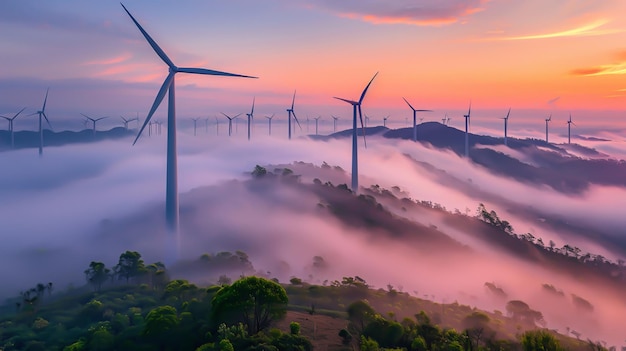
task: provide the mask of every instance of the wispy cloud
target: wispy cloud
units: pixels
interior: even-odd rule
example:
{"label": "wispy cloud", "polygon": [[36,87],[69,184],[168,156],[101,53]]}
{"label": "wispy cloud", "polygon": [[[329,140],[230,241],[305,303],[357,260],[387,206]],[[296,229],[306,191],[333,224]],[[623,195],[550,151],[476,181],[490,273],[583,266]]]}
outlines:
{"label": "wispy cloud", "polygon": [[574,28],[553,32],[535,34],[518,36],[493,38],[487,40],[527,40],[544,39],[568,37],[595,36],[611,34],[620,32],[623,30],[613,29],[603,29],[603,27],[611,21],[604,19],[599,19],[594,22],[585,24]]}
{"label": "wispy cloud", "polygon": [[422,26],[438,26],[447,25],[458,22],[463,18],[484,10],[484,4],[490,0],[424,0],[420,1],[410,0],[403,0],[391,2],[379,0],[359,0],[337,1],[332,0],[314,1],[305,0],[308,6],[326,9],[341,17],[355,19],[376,24],[402,24]]}
{"label": "wispy cloud", "polygon": [[112,65],[121,63],[126,61],[132,58],[132,54],[128,53],[124,53],[117,56],[98,60],[90,61],[83,63],[83,65]]}
{"label": "wispy cloud", "polygon": [[619,75],[626,74],[626,62],[618,62],[620,63],[615,63],[603,65],[592,67],[575,69],[570,72],[570,74],[578,76],[589,76],[612,75]]}

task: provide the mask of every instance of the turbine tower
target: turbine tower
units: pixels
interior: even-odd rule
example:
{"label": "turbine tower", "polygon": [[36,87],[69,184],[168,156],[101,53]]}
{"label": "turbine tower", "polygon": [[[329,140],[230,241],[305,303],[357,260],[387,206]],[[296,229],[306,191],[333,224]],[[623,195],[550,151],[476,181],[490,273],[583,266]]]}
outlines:
{"label": "turbine tower", "polygon": [[275,114],[272,114],[272,116],[266,116],[264,117],[268,119],[268,135],[271,135],[271,133],[272,127],[271,129],[272,123],[272,119],[274,118]]}
{"label": "turbine tower", "polygon": [[319,119],[322,117],[320,116],[317,117],[313,119],[315,119],[315,125],[316,129],[315,134],[318,135],[318,125]]}
{"label": "turbine tower", "polygon": [[548,143],[549,129],[549,123],[551,120],[551,113],[548,118],[545,119],[545,125],[546,139],[546,143]]}
{"label": "turbine tower", "polygon": [[17,113],[12,117],[0,116],[1,117],[5,119],[9,122],[9,129],[11,140],[11,148],[14,148],[14,121],[20,114],[22,112],[27,108],[25,107]]}
{"label": "turbine tower", "polygon": [[502,118],[504,121],[504,142],[505,146],[508,146],[507,132],[508,126],[508,121],[511,109],[512,108],[510,108],[506,116],[507,117]]}
{"label": "turbine tower", "polygon": [[229,121],[228,128],[228,135],[231,136],[232,134],[232,121],[239,117],[241,114],[241,113],[237,115],[232,117],[225,114],[226,113],[221,112],[228,120]]}
{"label": "turbine tower", "polygon": [[198,135],[197,134],[197,121],[200,119],[198,118],[192,118],[193,123],[194,127],[194,136]]}
{"label": "turbine tower", "polygon": [[403,97],[403,99],[411,109],[413,112],[413,141],[416,142],[417,140],[417,129],[416,116],[417,112],[432,112],[432,110],[419,109],[415,109],[407,100],[407,99]]}
{"label": "turbine tower", "polygon": [[301,129],[302,129],[294,111],[294,107],[295,101],[296,92],[294,89],[294,94],[293,96],[291,108],[289,108],[286,110],[288,113],[288,139],[291,140],[292,130],[291,123],[291,119],[292,115],[295,120],[300,128]]}
{"label": "turbine tower", "polygon": [[[155,52],[168,67],[169,72],[158,93],[142,127],[139,131],[137,136],[133,144],[137,142],[143,130],[149,122],[157,108],[158,108],[166,93],[169,93],[168,102],[167,155],[166,198],[166,226],[175,241],[173,248],[177,250],[178,244],[179,222],[179,209],[177,185],[177,161],[176,138],[175,88],[175,75],[180,72],[185,73],[236,77],[255,78],[254,77],[200,68],[183,68],[177,67],[174,63],[142,27],[126,8],[122,3],[121,5]],[[175,260],[175,256],[170,259]]]}
{"label": "turbine tower", "polygon": [[81,113],[81,115],[85,117],[88,120],[92,122],[92,129],[93,135],[95,138],[96,132],[96,123],[101,120],[108,118],[108,116],[97,118],[93,119],[95,118],[90,117],[85,114]]}
{"label": "turbine tower", "polygon": [[570,112],[569,119],[567,122],[568,126],[568,144],[571,144],[571,124],[576,125],[572,120],[571,114]]}
{"label": "turbine tower", "polygon": [[216,125],[216,136],[219,136],[219,121],[217,117],[215,117]]}
{"label": "turbine tower", "polygon": [[43,104],[42,109],[30,115],[30,116],[34,115],[38,115],[39,119],[39,133],[40,137],[39,150],[39,156],[42,157],[43,153],[43,130],[42,117],[44,118],[50,127],[51,129],[52,127],[45,113],[45,109],[49,90],[49,87],[46,92],[45,98]]}
{"label": "turbine tower", "polygon": [[470,102],[468,112],[465,116],[464,114],[465,122],[465,157],[469,157],[469,129],[471,113],[471,100]]}
{"label": "turbine tower", "polygon": [[336,132],[336,125],[339,118],[340,117],[332,116],[333,120],[333,132]]}
{"label": "turbine tower", "polygon": [[390,115],[387,115],[387,116],[383,118],[383,127],[386,127],[387,120],[389,119]]}
{"label": "turbine tower", "polygon": [[247,137],[249,141],[251,138],[251,122],[253,119],[253,115],[255,102],[255,98],[253,98],[253,102],[252,107],[250,113],[247,113]]}
{"label": "turbine tower", "polygon": [[353,106],[353,120],[352,143],[352,173],[351,186],[354,193],[358,193],[358,172],[357,137],[357,111],[358,113],[361,124],[365,146],[366,146],[365,137],[365,132],[362,113],[361,109],[361,105],[366,94],[368,89],[378,73],[378,71],[369,82],[364,89],[358,101],[354,101],[337,97],[334,98],[345,102]]}
{"label": "turbine tower", "polygon": [[206,117],[205,120],[205,133],[208,134],[209,118],[210,117]]}

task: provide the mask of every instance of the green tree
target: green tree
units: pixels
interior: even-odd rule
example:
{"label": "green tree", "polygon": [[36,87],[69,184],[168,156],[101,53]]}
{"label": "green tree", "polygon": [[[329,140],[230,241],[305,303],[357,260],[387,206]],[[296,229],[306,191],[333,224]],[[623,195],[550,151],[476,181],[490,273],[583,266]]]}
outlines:
{"label": "green tree", "polygon": [[267,328],[272,320],[280,318],[286,314],[286,310],[288,299],[285,289],[280,285],[270,280],[258,277],[250,276],[235,281],[232,285],[223,287],[213,296],[212,304],[216,319],[217,321],[241,322],[248,328],[248,332],[251,336]]}
{"label": "green tree", "polygon": [[267,170],[263,167],[257,164],[251,174],[255,178],[261,178],[267,175]]}
{"label": "green tree", "polygon": [[481,312],[474,312],[467,316],[463,320],[463,325],[466,330],[466,334],[475,349],[479,348],[481,342],[490,331],[489,326],[490,319],[489,316]]}
{"label": "green tree", "polygon": [[558,340],[553,335],[546,331],[542,330],[534,330],[525,332],[521,337],[521,343],[524,351],[559,351],[563,350]]}
{"label": "green tree", "polygon": [[347,310],[348,314],[348,318],[350,322],[349,329],[355,333],[357,337],[361,335],[368,324],[373,320],[376,315],[375,311],[366,301],[362,300],[358,300],[349,305]]}
{"label": "green tree", "polygon": [[542,313],[531,309],[528,304],[520,300],[512,300],[507,303],[505,307],[508,314],[515,320],[527,326],[535,326],[537,323],[541,325],[545,324]]}
{"label": "green tree", "polygon": [[104,263],[100,262],[92,261],[90,264],[88,269],[84,271],[87,282],[93,286],[95,291],[99,292],[101,290],[102,284],[108,280],[110,276],[110,269],[105,267]]}
{"label": "green tree", "polygon": [[161,350],[166,350],[176,340],[172,340],[171,336],[178,326],[180,322],[177,314],[177,310],[173,307],[168,305],[156,307],[146,315],[144,328],[143,331],[143,335],[149,338],[154,343],[159,346]]}
{"label": "green tree", "polygon": [[360,350],[363,351],[379,351],[379,347],[378,343],[370,338],[366,338],[363,336],[361,336],[360,343]]}
{"label": "green tree", "polygon": [[120,255],[118,263],[115,268],[115,272],[120,279],[125,279],[127,284],[131,278],[138,277],[146,272],[146,268],[144,262],[141,258],[141,256],[138,252],[134,251],[126,251]]}

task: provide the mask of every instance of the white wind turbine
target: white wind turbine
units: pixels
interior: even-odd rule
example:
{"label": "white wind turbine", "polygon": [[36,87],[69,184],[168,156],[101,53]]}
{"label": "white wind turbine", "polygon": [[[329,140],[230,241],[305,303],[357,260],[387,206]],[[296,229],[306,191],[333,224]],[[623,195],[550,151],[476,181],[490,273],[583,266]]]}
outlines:
{"label": "white wind turbine", "polygon": [[246,114],[247,118],[247,137],[249,141],[251,138],[251,123],[253,119],[253,115],[255,102],[255,98],[253,98],[253,102],[250,113],[248,113]]}
{"label": "white wind turbine", "polygon": [[296,92],[294,89],[294,91],[291,108],[289,108],[286,110],[288,113],[288,138],[290,141],[292,133],[291,121],[292,115],[295,120],[300,128],[301,130],[302,128],[298,120],[294,111],[294,107],[295,101]]}
{"label": "white wind turbine", "polygon": [[272,114],[272,116],[266,116],[264,117],[268,119],[268,135],[271,135],[272,127],[272,119],[274,118],[275,114]]}
{"label": "white wind turbine", "polygon": [[45,113],[45,109],[49,90],[49,87],[46,92],[45,98],[43,104],[42,109],[30,115],[30,116],[34,115],[38,115],[39,119],[39,129],[38,127],[40,137],[39,150],[39,156],[42,157],[43,153],[43,128],[42,117],[44,118],[50,127],[51,129],[52,127]]}
{"label": "white wind turbine", "polygon": [[319,119],[322,117],[320,116],[317,117],[313,119],[315,119],[315,134],[318,135],[318,125]]}
{"label": "white wind turbine", "polygon": [[193,123],[194,127],[194,136],[198,135],[197,134],[197,123],[199,119],[200,118],[192,118]]}
{"label": "white wind turbine", "polygon": [[357,135],[357,111],[360,120],[363,134],[364,142],[365,144],[365,132],[362,113],[361,105],[366,94],[368,89],[378,73],[378,71],[369,82],[364,89],[358,101],[354,101],[337,97],[334,98],[345,102],[353,106],[353,120],[352,143],[352,176],[351,183],[352,191],[356,193],[358,192],[358,168]]}
{"label": "white wind turbine", "polygon": [[176,73],[185,73],[222,76],[256,78],[248,76],[201,68],[183,68],[177,67],[174,63],[142,27],[126,8],[122,3],[122,6],[147,41],[155,52],[168,67],[169,72],[158,93],[142,127],[139,131],[137,136],[133,144],[137,142],[143,130],[150,120],[162,101],[166,93],[169,93],[168,103],[167,154],[166,199],[166,225],[168,230],[176,241],[176,249],[178,245],[179,221],[179,209],[177,183],[177,161],[176,138],[175,86],[175,77]]}
{"label": "white wind turbine", "polygon": [[403,97],[403,99],[411,109],[413,112],[413,141],[417,141],[417,127],[416,118],[417,112],[432,112],[432,110],[420,109],[416,109],[408,102],[406,98]]}
{"label": "white wind turbine", "polygon": [[508,137],[507,133],[508,129],[508,120],[510,115],[511,109],[512,108],[510,108],[506,116],[507,117],[502,118],[504,121],[504,143],[507,147],[508,145]]}
{"label": "white wind turbine", "polygon": [[545,127],[546,139],[546,143],[548,143],[549,137],[548,139],[549,133],[549,123],[551,120],[551,113],[548,118],[545,119]]}
{"label": "white wind turbine", "polygon": [[569,119],[567,122],[568,126],[568,144],[571,144],[571,124],[576,125],[572,120],[571,114],[570,112]]}
{"label": "white wind turbine", "polygon": [[85,117],[88,120],[92,122],[92,132],[95,137],[96,133],[96,123],[101,120],[108,118],[108,116],[103,117],[95,118],[90,117],[85,114],[81,113],[81,115]]}
{"label": "white wind turbine", "polygon": [[471,112],[471,100],[470,102],[468,112],[465,116],[464,114],[465,122],[465,157],[469,157],[469,131]]}
{"label": "white wind turbine", "polygon": [[330,116],[333,118],[333,132],[336,132],[336,128],[337,122],[339,118],[339,117],[334,116]]}
{"label": "white wind turbine", "polygon": [[232,117],[225,114],[226,113],[221,112],[228,120],[228,135],[231,136],[232,134],[232,121],[239,117],[241,114],[241,113],[237,115]]}
{"label": "white wind turbine", "polygon": [[1,117],[7,120],[9,124],[9,128],[8,130],[10,133],[11,143],[11,147],[14,148],[14,121],[20,114],[22,112],[27,108],[25,107],[17,113],[12,117],[0,116]]}

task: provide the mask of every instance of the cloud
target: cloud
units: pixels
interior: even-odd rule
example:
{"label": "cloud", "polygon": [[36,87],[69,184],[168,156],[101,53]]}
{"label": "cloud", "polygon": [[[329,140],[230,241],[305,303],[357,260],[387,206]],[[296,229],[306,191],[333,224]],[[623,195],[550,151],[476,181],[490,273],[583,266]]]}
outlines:
{"label": "cloud", "polygon": [[132,54],[130,53],[124,53],[117,56],[105,59],[91,61],[83,63],[83,65],[112,65],[121,63],[126,61],[132,58]]}
{"label": "cloud", "polygon": [[422,26],[441,26],[456,23],[473,14],[484,10],[484,5],[490,0],[448,0],[444,1],[430,0],[403,0],[390,2],[379,0],[357,0],[341,1],[325,0],[323,1],[304,1],[311,7],[323,8],[334,13],[339,16],[376,24],[404,24]]}
{"label": "cloud", "polygon": [[581,68],[570,71],[570,74],[577,76],[589,76],[612,75],[619,75],[626,74],[626,62],[619,62],[621,63],[616,63],[598,66],[586,68]]}
{"label": "cloud", "polygon": [[555,105],[558,101],[559,99],[560,101],[560,96],[553,98],[547,101],[547,104],[550,105]]}
{"label": "cloud", "polygon": [[622,30],[612,29],[600,29],[611,21],[604,19],[600,19],[593,22],[577,27],[554,32],[527,35],[486,39],[489,40],[525,40],[546,39],[568,37],[597,36],[617,33],[622,32]]}

